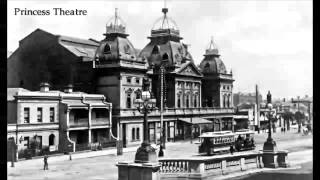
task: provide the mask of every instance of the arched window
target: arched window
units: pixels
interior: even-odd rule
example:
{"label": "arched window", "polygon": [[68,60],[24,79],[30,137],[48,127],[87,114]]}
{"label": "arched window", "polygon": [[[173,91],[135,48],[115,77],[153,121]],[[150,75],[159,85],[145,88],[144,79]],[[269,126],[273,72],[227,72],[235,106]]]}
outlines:
{"label": "arched window", "polygon": [[104,48],[104,54],[110,54],[111,52],[111,48],[109,44],[106,44]]}
{"label": "arched window", "polygon": [[49,137],[49,146],[56,144],[54,143],[55,139],[55,135],[53,134],[52,133]]}
{"label": "arched window", "polygon": [[165,61],[169,59],[169,57],[167,53],[164,53],[162,57],[162,60]]}
{"label": "arched window", "polygon": [[227,106],[230,107],[230,105],[231,97],[229,93],[227,100]]}
{"label": "arched window", "polygon": [[224,93],[223,98],[223,107],[226,107],[226,95]]}
{"label": "arched window", "polygon": [[178,94],[177,97],[178,101],[177,99],[177,107],[180,108],[181,108],[181,94]]}
{"label": "arched window", "polygon": [[131,95],[129,92],[127,95],[126,105],[127,103],[127,108],[131,108]]}
{"label": "arched window", "polygon": [[156,45],[156,47],[155,45],[152,51],[152,54],[159,54],[160,49],[159,46]]}
{"label": "arched window", "polygon": [[132,128],[132,141],[136,140],[135,139],[135,128]]}

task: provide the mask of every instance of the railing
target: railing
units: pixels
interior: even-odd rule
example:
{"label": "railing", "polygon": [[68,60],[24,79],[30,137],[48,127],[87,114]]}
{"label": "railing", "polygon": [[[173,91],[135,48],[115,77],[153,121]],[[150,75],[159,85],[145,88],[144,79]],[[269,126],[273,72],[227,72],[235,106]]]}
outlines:
{"label": "railing", "polygon": [[[226,114],[232,114],[234,113],[234,109],[232,108],[228,108],[208,107],[203,107],[199,108],[168,108],[164,109],[164,115],[166,116],[185,115],[205,115]],[[143,116],[134,108],[132,109],[120,109],[120,115],[123,116]],[[159,109],[155,109],[157,110],[152,111],[149,116],[158,116],[161,114],[160,113]]]}
{"label": "railing", "polygon": [[105,118],[94,118],[91,120],[91,124],[94,126],[101,125],[109,125],[109,118],[107,117]]}
{"label": "railing", "polygon": [[190,172],[190,168],[189,163],[191,161],[185,160],[161,160],[160,163],[160,172],[163,173],[188,173]]}
{"label": "railing", "polygon": [[88,127],[88,119],[78,119],[77,122],[71,121],[69,125],[70,128],[77,127]]}

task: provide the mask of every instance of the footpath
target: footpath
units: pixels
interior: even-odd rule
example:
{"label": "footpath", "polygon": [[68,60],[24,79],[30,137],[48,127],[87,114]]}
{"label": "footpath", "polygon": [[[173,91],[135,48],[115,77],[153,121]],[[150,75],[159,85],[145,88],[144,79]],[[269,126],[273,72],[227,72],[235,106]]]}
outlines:
{"label": "footpath", "polygon": [[[109,149],[105,149],[94,151],[87,151],[77,152],[71,153],[71,156],[72,160],[77,159],[88,158],[100,156],[112,155],[117,156],[117,149],[115,148],[107,148]],[[23,166],[24,165],[37,163],[43,164],[43,156],[38,156],[28,160],[22,159],[24,160],[18,160],[18,162],[15,162],[15,165]],[[71,160],[70,159],[70,155],[62,154],[56,154],[54,155],[50,155],[49,158],[50,162],[67,161]],[[139,147],[140,146],[133,146],[131,147],[123,148],[123,153],[131,152],[135,152]],[[184,143],[184,141],[180,141],[182,142],[167,142],[166,144],[167,146],[178,145],[182,143]],[[159,146],[151,145],[157,149],[159,149]],[[11,162],[6,163],[11,166]]]}

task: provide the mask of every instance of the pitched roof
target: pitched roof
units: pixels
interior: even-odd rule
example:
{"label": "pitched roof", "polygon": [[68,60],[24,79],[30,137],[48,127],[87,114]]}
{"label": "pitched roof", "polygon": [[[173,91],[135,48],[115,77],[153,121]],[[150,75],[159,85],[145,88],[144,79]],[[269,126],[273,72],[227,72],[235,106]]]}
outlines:
{"label": "pitched roof", "polygon": [[88,40],[84,39],[77,38],[66,36],[58,35],[59,43],[61,45],[75,55],[81,57],[86,57],[90,59],[93,59],[97,48],[98,48],[99,45],[100,44],[95,41],[91,39]]}

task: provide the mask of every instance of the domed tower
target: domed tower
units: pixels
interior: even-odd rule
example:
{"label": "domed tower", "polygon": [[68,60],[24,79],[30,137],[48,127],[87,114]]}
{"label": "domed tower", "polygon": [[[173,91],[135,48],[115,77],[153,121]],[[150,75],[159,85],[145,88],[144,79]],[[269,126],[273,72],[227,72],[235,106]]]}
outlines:
{"label": "domed tower", "polygon": [[203,89],[202,90],[202,102],[204,107],[224,107],[226,108],[233,107],[233,97],[232,92],[234,79],[232,77],[232,72],[228,73],[224,64],[220,57],[219,51],[217,47],[212,38],[210,43],[204,55],[204,58],[200,64],[200,69],[204,76],[202,80]]}
{"label": "domed tower", "polygon": [[[160,66],[164,67],[164,89],[163,87],[165,106],[170,107],[197,107],[200,102],[200,87],[202,74],[201,73],[194,64],[193,58],[188,51],[188,46],[180,41],[183,39],[180,35],[180,31],[174,20],[168,16],[168,8],[162,8],[163,16],[156,20],[156,21],[153,25],[151,32],[150,41],[141,51],[139,57],[147,59],[149,68],[153,70],[153,74],[149,76],[152,78],[152,86],[157,88],[152,88],[152,90],[158,101],[156,102],[160,103],[160,81],[161,83]],[[197,92],[199,94],[193,94]]]}
{"label": "domed tower", "polygon": [[193,61],[192,55],[188,52],[188,48],[186,44],[179,41],[184,38],[180,37],[180,32],[177,25],[174,20],[167,15],[168,11],[168,8],[162,8],[163,16],[156,20],[151,31],[151,36],[149,37],[150,41],[142,50],[139,56],[144,57],[148,60],[150,66],[159,66],[164,60],[167,64],[167,67],[172,70],[173,69],[188,61]]}
{"label": "domed tower", "polygon": [[128,39],[128,34],[126,34],[126,26],[123,20],[119,16],[116,8],[115,14],[107,23],[105,37],[101,42],[95,53],[95,60],[93,66],[95,70],[96,92],[104,94],[109,102],[112,102],[114,109],[134,108],[133,103],[136,97],[142,89],[142,80],[147,71],[146,60],[138,57],[138,53],[132,44]]}

